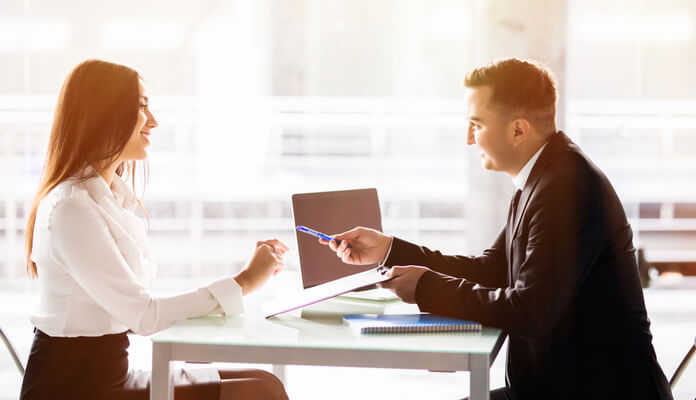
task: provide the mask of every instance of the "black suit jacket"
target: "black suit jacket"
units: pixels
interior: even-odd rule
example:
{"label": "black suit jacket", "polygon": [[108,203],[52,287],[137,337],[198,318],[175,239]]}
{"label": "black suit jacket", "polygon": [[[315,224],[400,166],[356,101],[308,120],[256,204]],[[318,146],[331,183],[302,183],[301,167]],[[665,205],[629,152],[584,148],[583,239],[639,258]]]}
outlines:
{"label": "black suit jacket", "polygon": [[515,399],[672,399],[671,393],[665,377],[656,360],[632,240],[632,231],[616,193],[607,178],[565,134],[558,132],[552,136],[537,160],[521,194],[516,219],[508,222],[491,247],[478,257],[449,256],[394,238],[386,265],[423,265],[432,269],[422,276],[416,288],[416,300],[421,310],[443,315],[473,320],[504,330],[509,336],[506,382]]}

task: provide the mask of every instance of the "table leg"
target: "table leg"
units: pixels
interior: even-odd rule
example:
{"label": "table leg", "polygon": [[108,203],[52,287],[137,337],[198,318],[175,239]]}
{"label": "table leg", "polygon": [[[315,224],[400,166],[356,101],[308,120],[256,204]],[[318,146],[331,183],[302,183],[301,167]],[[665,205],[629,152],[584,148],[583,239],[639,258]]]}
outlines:
{"label": "table leg", "polygon": [[170,372],[171,360],[171,344],[167,343],[153,343],[153,351],[150,394],[150,400],[174,400],[174,387]]}
{"label": "table leg", "polygon": [[275,376],[285,385],[287,384],[286,379],[286,366],[281,364],[273,364],[272,367],[272,371]]}
{"label": "table leg", "polygon": [[489,376],[490,372],[490,364],[488,355],[472,355],[470,358],[470,400],[489,400],[490,380]]}

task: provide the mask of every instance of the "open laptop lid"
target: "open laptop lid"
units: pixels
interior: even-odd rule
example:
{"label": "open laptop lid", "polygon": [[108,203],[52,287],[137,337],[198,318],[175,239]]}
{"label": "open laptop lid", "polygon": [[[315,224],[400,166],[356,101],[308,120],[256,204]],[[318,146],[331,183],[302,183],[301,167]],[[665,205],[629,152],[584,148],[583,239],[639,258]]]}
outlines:
{"label": "open laptop lid", "polygon": [[[377,192],[375,188],[364,189],[297,194],[292,195],[293,212],[295,225],[301,225],[331,235],[337,234],[351,229],[357,226],[367,227],[382,231],[381,217]],[[303,285],[305,289],[350,275],[373,269],[377,264],[358,266],[345,264],[326,246],[320,244],[317,238],[296,231]]]}

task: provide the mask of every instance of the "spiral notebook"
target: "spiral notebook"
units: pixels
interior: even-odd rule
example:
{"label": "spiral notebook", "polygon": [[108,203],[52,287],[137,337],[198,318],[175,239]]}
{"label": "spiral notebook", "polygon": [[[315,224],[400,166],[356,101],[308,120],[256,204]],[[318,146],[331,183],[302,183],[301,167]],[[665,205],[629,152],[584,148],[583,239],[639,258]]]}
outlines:
{"label": "spiral notebook", "polygon": [[357,314],[343,315],[343,321],[355,332],[361,334],[402,333],[421,333],[444,332],[481,331],[481,325],[476,322],[465,320],[442,317],[426,313],[417,313],[415,314]]}

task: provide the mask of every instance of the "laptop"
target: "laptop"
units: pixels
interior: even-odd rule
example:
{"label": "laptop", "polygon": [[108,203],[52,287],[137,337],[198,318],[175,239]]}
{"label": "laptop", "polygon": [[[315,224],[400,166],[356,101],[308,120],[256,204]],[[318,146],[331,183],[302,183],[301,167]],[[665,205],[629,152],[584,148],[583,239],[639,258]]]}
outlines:
{"label": "laptop", "polygon": [[[382,223],[378,196],[376,188],[295,194],[291,197],[295,225],[302,225],[329,235],[338,234],[358,226],[366,227],[382,231]],[[320,244],[318,238],[296,231],[302,280],[304,289],[309,288],[376,268],[378,264],[362,265],[351,265],[343,263],[327,246]],[[371,285],[345,294],[341,296],[373,300],[390,300],[399,298],[388,290]]]}
{"label": "laptop", "polygon": [[[390,300],[399,298],[390,291],[382,288],[377,288],[376,284],[391,279],[386,275],[387,269],[374,264],[360,266],[344,264],[328,246],[320,244],[316,237],[296,231],[300,262],[300,268],[304,289],[298,292],[286,294],[266,302],[261,305],[264,316],[268,318],[322,301],[339,295],[371,300]],[[360,226],[381,230],[381,218],[376,189],[359,189],[342,191],[296,194],[292,196],[293,212],[295,225],[302,225],[313,230],[332,235]]]}

